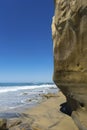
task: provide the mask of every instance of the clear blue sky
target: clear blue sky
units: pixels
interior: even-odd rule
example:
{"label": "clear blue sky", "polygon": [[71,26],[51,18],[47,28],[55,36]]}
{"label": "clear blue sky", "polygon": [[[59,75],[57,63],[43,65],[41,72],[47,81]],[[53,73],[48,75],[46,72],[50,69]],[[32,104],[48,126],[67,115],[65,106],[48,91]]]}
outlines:
{"label": "clear blue sky", "polygon": [[52,81],[53,69],[53,57],[52,46],[51,27],[52,17],[54,13],[54,5],[53,0],[1,0],[0,3],[0,82],[18,82],[45,81]]}

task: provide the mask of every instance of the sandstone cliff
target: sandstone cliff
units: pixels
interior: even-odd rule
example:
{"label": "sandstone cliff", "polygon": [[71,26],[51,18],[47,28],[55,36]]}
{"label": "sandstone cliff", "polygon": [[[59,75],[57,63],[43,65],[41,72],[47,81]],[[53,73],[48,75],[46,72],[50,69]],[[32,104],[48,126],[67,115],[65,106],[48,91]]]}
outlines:
{"label": "sandstone cliff", "polygon": [[80,130],[87,130],[87,0],[55,0],[55,16],[53,17],[52,28],[53,45],[54,53],[54,75],[53,79],[56,84],[62,91],[66,97],[67,99],[68,105],[71,109],[72,113],[71,114],[74,120],[78,126]]}

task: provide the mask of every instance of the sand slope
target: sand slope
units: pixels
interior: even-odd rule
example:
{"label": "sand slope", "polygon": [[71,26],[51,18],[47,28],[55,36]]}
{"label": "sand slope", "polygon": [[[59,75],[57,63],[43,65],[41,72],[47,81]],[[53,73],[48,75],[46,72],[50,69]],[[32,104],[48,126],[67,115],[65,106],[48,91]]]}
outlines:
{"label": "sand slope", "polygon": [[[75,124],[71,117],[65,114],[60,111],[60,104],[64,103],[66,101],[64,95],[60,92],[59,91],[58,96],[51,97],[39,105],[35,107],[25,111],[25,112],[22,113],[23,117],[21,117],[22,122],[26,124],[29,124],[30,126],[30,128],[28,129],[23,127],[24,129],[22,130],[78,130],[78,129]],[[12,130],[13,130],[13,128],[9,129]],[[16,130],[16,126],[15,129]]]}

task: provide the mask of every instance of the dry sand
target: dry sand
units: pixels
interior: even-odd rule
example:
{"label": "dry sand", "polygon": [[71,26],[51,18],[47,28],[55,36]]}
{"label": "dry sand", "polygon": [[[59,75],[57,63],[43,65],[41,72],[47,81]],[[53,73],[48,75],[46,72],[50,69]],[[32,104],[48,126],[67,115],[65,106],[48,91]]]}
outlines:
{"label": "dry sand", "polygon": [[[34,107],[27,110],[22,113],[22,117],[19,119],[21,120],[23,124],[29,124],[30,128],[31,129],[27,129],[26,126],[27,125],[23,125],[22,129],[20,129],[21,130],[23,129],[24,130],[78,130],[78,129],[75,124],[71,117],[65,114],[60,111],[60,104],[64,103],[65,101],[66,103],[66,100],[64,96],[60,91],[57,96],[53,96],[49,98],[37,106]],[[19,130],[18,128],[19,128],[18,125],[17,127],[13,127],[9,130]]]}

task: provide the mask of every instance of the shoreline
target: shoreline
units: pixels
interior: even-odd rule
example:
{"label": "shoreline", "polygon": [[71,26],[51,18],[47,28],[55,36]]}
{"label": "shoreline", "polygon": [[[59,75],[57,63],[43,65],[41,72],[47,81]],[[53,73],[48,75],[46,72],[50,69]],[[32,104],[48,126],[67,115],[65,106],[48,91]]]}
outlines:
{"label": "shoreline", "polygon": [[33,84],[35,85],[25,86],[11,86],[7,87],[9,86],[4,87],[0,86],[0,113],[5,112],[16,110],[24,108],[24,109],[27,108],[34,106],[35,103],[35,105],[39,103],[37,102],[43,99],[40,98],[43,98],[39,95],[50,93],[52,92],[53,93],[57,92],[58,90],[56,86],[57,85],[45,84]]}
{"label": "shoreline", "polygon": [[7,122],[7,126],[9,129],[10,130],[23,130],[21,129],[28,130],[65,130],[63,129],[72,130],[78,130],[78,129],[71,117],[65,114],[60,111],[61,106],[60,105],[65,102],[66,102],[65,96],[60,92],[62,91],[60,91],[56,94],[48,95],[48,97],[45,95],[44,95],[46,99],[39,104],[31,108],[28,108],[21,112],[20,111],[20,116],[16,118],[8,119]]}
{"label": "shoreline", "polygon": [[[31,109],[34,108],[35,108],[40,105],[44,103],[43,102],[47,101],[47,99],[53,97],[57,96],[57,93],[60,91],[53,93],[49,93],[45,94],[47,93],[43,94],[39,94],[39,99],[40,97],[39,101],[37,98],[37,101],[31,105],[29,104],[23,105],[10,109],[3,111],[0,112],[0,118],[4,118],[8,119],[17,117],[17,115],[21,115],[21,113]],[[31,103],[32,101],[32,99],[29,100],[31,101],[27,101]]]}

